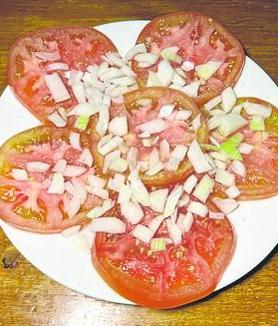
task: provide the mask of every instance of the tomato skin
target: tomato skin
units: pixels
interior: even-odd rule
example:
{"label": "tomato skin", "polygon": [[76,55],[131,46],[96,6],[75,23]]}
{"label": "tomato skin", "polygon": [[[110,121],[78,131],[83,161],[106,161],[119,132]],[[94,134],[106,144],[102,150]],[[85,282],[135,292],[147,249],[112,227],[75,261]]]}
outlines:
{"label": "tomato skin", "polygon": [[[144,98],[149,98],[155,101],[161,98],[169,98],[174,100],[181,105],[192,112],[192,119],[201,113],[195,103],[185,94],[179,91],[167,88],[159,87],[149,87],[147,88],[143,88],[124,94],[124,101],[127,111],[139,109],[135,106],[134,106],[137,100]],[[174,184],[177,182],[185,180],[193,171],[191,164],[188,162],[183,163],[176,172],[170,172],[162,171],[153,176],[147,176],[144,174],[140,173],[140,177],[145,185],[156,187]],[[97,144],[100,138],[98,134],[94,131],[96,123],[93,118],[92,126],[91,141],[91,149],[96,167],[99,173],[102,173],[104,161],[103,156],[98,153]],[[204,117],[202,115],[201,118],[202,125],[197,132],[197,140],[204,143],[208,141],[208,134]]]}
{"label": "tomato skin", "polygon": [[[137,38],[136,44],[144,43],[149,50],[153,41],[158,42],[161,40],[166,39],[169,35],[169,27],[183,27],[190,22],[193,26],[198,21],[207,24],[208,28],[213,28],[218,32],[218,36],[222,36],[236,51],[236,60],[233,64],[232,71],[228,72],[221,85],[218,83],[213,83],[209,90],[204,89],[203,93],[194,98],[194,100],[198,106],[201,106],[208,101],[222,92],[226,87],[235,85],[241,73],[244,66],[245,58],[244,50],[240,42],[235,37],[235,36],[219,23],[213,19],[203,14],[196,12],[178,12],[164,15],[156,18],[145,26]],[[132,60],[132,69],[139,75],[138,80],[139,87],[144,87],[147,77],[148,70],[152,70],[155,71],[156,66],[145,69],[139,68],[136,61]],[[183,56],[186,51],[180,49],[179,55]],[[175,41],[168,46],[176,46]],[[209,56],[205,62],[211,59]],[[195,28],[198,30],[199,25]],[[167,47],[166,43],[163,48]],[[192,59],[194,62],[194,55]],[[200,52],[202,49],[200,46]]]}
{"label": "tomato skin", "polygon": [[[93,28],[69,27],[59,27],[55,28],[45,29],[33,32],[19,38],[12,46],[9,52],[8,75],[8,83],[17,99],[25,106],[40,120],[47,124],[51,124],[47,118],[54,110],[62,106],[69,111],[77,102],[70,87],[66,86],[72,98],[60,103],[55,103],[51,96],[49,91],[45,85],[43,76],[47,73],[47,63],[56,62],[63,62],[68,64],[70,69],[84,71],[88,65],[102,62],[101,55],[107,52],[117,52],[116,48],[110,39],[100,32]],[[52,61],[43,60],[35,57],[33,53],[40,51],[47,51],[47,48],[52,46],[53,41],[57,43],[61,59]],[[66,85],[66,80],[62,73],[58,73]],[[76,43],[74,36],[81,39],[80,44]],[[90,52],[86,49],[90,46]]]}
{"label": "tomato skin", "polygon": [[[141,263],[137,257],[136,240],[131,237],[126,235],[122,238],[117,239],[116,236],[111,235],[110,241],[104,233],[97,234],[95,244],[92,248],[92,262],[94,266],[103,279],[117,292],[124,297],[138,304],[149,308],[162,309],[169,309],[195,301],[209,295],[216,287],[224,271],[228,265],[233,255],[235,246],[235,238],[232,227],[227,219],[219,220],[218,221],[204,218],[202,223],[206,226],[199,228],[196,226],[187,234],[183,238],[182,246],[173,249],[173,245],[168,245],[164,258],[171,252],[177,254],[184,252],[184,256],[180,256],[166,263],[157,269],[152,269],[152,264],[162,259],[163,254],[159,253],[155,253],[159,258],[152,258],[152,255],[144,254]],[[200,269],[200,275],[194,275],[194,270],[183,272],[179,274],[179,281],[174,277],[167,277],[166,266],[176,266],[174,270],[178,273],[179,269],[183,270],[183,258],[188,257],[195,257],[195,263],[199,259],[204,270]],[[210,252],[209,245],[205,238],[207,235],[206,231],[209,226],[213,225],[209,231],[222,234],[222,240],[215,240],[216,251]],[[126,267],[130,262],[138,262],[146,270],[152,270],[148,273],[140,272],[139,268],[130,270]],[[161,278],[155,278],[155,270],[162,275]],[[123,251],[124,258],[117,258],[121,251]],[[135,258],[133,258],[131,252],[134,252]],[[209,257],[212,252],[215,256]],[[215,225],[220,229],[214,229]],[[144,248],[143,244],[140,248]],[[180,248],[184,248],[182,252]]]}
{"label": "tomato skin", "polygon": [[[92,206],[80,210],[76,216],[69,218],[59,209],[62,204],[62,196],[56,195],[48,194],[42,182],[48,176],[46,175],[38,179],[32,177],[27,181],[18,181],[11,179],[10,174],[11,169],[15,167],[24,168],[26,162],[33,161],[41,161],[51,164],[55,161],[55,155],[57,155],[57,150],[51,147],[44,149],[37,153],[32,150],[26,153],[25,149],[38,144],[50,144],[59,145],[62,141],[66,141],[70,134],[71,130],[64,128],[57,128],[49,126],[40,126],[20,133],[7,140],[0,148],[0,215],[3,220],[11,225],[24,230],[39,233],[58,233],[69,227],[77,225],[83,226],[89,223],[90,219],[86,218],[85,211],[103,202],[97,198],[89,204]],[[27,216],[22,217],[15,212],[16,208],[20,207],[20,197],[23,201],[24,197],[32,197],[35,196],[37,205],[40,202],[44,204],[39,206],[43,212],[41,216],[37,216],[34,212],[29,212]],[[4,200],[3,196],[5,189],[12,189],[16,197],[11,200]],[[76,157],[75,151],[70,151],[67,159],[70,164],[74,164]],[[88,137],[83,133],[80,138],[80,142],[82,146],[87,146],[88,142]]]}

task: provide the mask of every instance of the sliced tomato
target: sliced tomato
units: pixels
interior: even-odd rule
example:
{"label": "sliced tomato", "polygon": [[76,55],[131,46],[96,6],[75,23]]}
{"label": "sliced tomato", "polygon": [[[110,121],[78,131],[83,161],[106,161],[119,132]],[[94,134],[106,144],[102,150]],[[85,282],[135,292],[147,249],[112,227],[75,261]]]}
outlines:
{"label": "sliced tomato", "polygon": [[[114,235],[105,233],[98,233],[92,251],[92,262],[98,272],[109,285],[122,296],[138,304],[151,308],[163,309],[176,307],[203,298],[212,292],[215,288],[232,257],[235,244],[235,238],[232,227],[227,219],[215,220],[207,218],[200,218],[195,216],[192,228],[183,236],[181,245],[168,244],[165,251],[151,251],[149,245],[135,239],[130,233],[134,226],[128,225],[126,233]],[[146,208],[144,219],[141,223],[146,225],[154,216],[154,212]],[[163,224],[156,233],[154,237],[165,237],[165,227]]]}
{"label": "sliced tomato", "polygon": [[[180,12],[165,15],[157,18],[148,23],[140,34],[137,40],[137,44],[144,43],[149,52],[158,53],[163,49],[175,46],[179,48],[178,55],[180,55],[183,61],[189,61],[197,65],[204,64],[211,60],[219,61],[223,64],[214,75],[207,80],[206,84],[200,86],[198,94],[194,99],[198,105],[202,105],[212,98],[218,95],[226,87],[235,85],[240,75],[243,68],[245,58],[244,51],[239,41],[225,28],[219,23],[213,19],[200,13],[190,12]],[[140,85],[145,85],[148,75],[149,70],[156,71],[157,64],[150,68],[140,68],[134,59],[131,66],[138,75],[138,81]],[[185,73],[187,84],[193,81],[195,77],[194,70]],[[175,69],[180,65],[176,63],[172,63]]]}
{"label": "sliced tomato", "polygon": [[[129,132],[124,138],[126,144],[130,147],[134,147],[138,149],[139,155],[142,159],[149,154],[154,147],[158,149],[162,140],[165,139],[173,146],[179,144],[190,145],[193,139],[197,138],[201,142],[206,142],[208,136],[205,121],[201,115],[201,125],[197,132],[189,128],[189,124],[200,112],[195,103],[187,96],[183,93],[179,91],[167,88],[159,87],[151,87],[147,88],[143,88],[124,94],[124,104],[112,104],[110,110],[111,116],[127,115]],[[161,107],[166,104],[175,104],[177,108],[181,108],[192,112],[191,116],[186,122],[172,121],[169,122],[169,128],[158,134],[159,139],[155,146],[147,147],[143,146],[141,140],[135,132],[136,126],[140,124],[156,118]],[[173,172],[169,172],[164,170],[152,176],[140,173],[140,177],[147,186],[162,186],[175,183],[185,179],[193,170],[191,165],[188,160],[184,160],[180,165],[177,171]],[[95,126],[98,118],[96,117],[93,123],[92,131],[91,135],[92,151],[94,157],[94,161],[99,173],[102,173],[104,164],[104,157],[98,153],[98,144],[101,138],[95,131]],[[143,100],[151,100],[151,104],[145,107],[138,104]]]}
{"label": "sliced tomato", "polygon": [[67,80],[63,71],[57,71],[71,95],[70,99],[59,103],[55,103],[44,81],[44,77],[47,73],[47,66],[52,63],[62,62],[68,65],[70,70],[85,71],[88,66],[92,64],[100,64],[103,60],[100,56],[108,52],[113,52],[117,51],[112,42],[102,33],[92,28],[68,27],[59,27],[34,32],[17,40],[11,48],[9,56],[8,77],[8,82],[17,97],[36,117],[45,122],[49,122],[46,117],[56,109],[61,106],[68,110],[77,103],[71,89],[68,85]]}
{"label": "sliced tomato", "polygon": [[255,98],[238,98],[238,104],[246,101],[264,105],[272,108],[272,113],[270,117],[265,120],[265,132],[253,132],[247,127],[241,130],[244,136],[244,141],[254,146],[252,150],[249,154],[243,154],[243,162],[246,167],[247,173],[245,178],[236,177],[236,183],[241,192],[239,199],[244,200],[253,200],[270,197],[274,195],[278,194],[278,109],[269,103],[265,101]]}
{"label": "sliced tomato", "polygon": [[[65,192],[63,195],[51,194],[47,192],[51,179],[52,169],[54,165],[58,160],[65,159],[69,165],[80,166],[86,167],[86,172],[81,176],[75,178],[75,182],[83,183],[87,175],[94,174],[94,170],[79,162],[79,158],[81,151],[73,148],[69,143],[69,137],[70,131],[66,129],[59,129],[52,127],[42,126],[25,131],[14,136],[2,145],[0,152],[0,217],[5,221],[18,228],[34,232],[49,233],[59,232],[66,228],[76,225],[82,226],[90,221],[86,216],[85,212],[89,209],[102,204],[102,200],[96,196],[88,195],[87,198],[76,215],[70,218],[67,212],[67,206],[71,198],[70,194]],[[28,162],[41,162],[49,164],[50,168],[44,172],[28,172],[29,179],[25,181],[19,181],[12,178],[12,168],[23,169],[26,171]],[[82,134],[81,139],[81,145],[83,148],[87,146],[88,140],[86,136]]]}

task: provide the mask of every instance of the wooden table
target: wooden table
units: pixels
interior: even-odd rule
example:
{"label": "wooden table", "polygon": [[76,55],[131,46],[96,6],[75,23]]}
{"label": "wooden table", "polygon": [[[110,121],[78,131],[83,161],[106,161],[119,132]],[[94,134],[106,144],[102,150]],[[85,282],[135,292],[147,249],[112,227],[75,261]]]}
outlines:
{"label": "wooden table", "polygon": [[[253,273],[236,285],[201,302],[170,311],[157,311],[131,306],[127,306],[96,300],[74,292],[54,282],[40,272],[20,255],[16,268],[11,269],[0,268],[0,325],[6,326],[19,325],[46,325],[65,326],[110,325],[254,325],[278,325],[277,313],[278,309],[278,256],[274,254]],[[241,40],[245,47],[247,54],[266,70],[274,80],[278,81],[278,1],[237,1],[233,0],[221,1],[151,1],[138,2],[114,0],[93,1],[77,0],[60,1],[32,0],[2,0],[0,6],[0,90],[5,89],[7,54],[9,47],[17,37],[33,30],[44,27],[71,25],[92,26],[108,22],[132,19],[148,19],[169,12],[187,10],[200,11],[220,20]],[[15,250],[2,231],[0,231],[1,253],[5,255]]]}

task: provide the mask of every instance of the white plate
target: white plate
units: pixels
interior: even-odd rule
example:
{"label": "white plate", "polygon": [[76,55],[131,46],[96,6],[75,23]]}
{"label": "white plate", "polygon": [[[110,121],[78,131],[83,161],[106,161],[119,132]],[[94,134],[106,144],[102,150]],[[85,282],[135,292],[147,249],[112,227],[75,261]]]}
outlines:
{"label": "white plate", "polygon": [[[59,235],[42,235],[29,233],[15,229],[0,221],[1,226],[8,237],[21,253],[37,268],[54,280],[72,289],[89,296],[113,302],[131,304],[131,302],[123,298],[110,289],[98,275],[91,264],[89,253],[85,253],[77,250],[72,246],[71,240],[66,239]],[[236,281],[254,268],[269,254],[278,242],[278,221],[277,216],[278,198],[277,196],[270,199],[251,202],[240,203],[240,208],[230,216],[237,235],[237,247],[233,258],[217,288],[220,289]],[[235,89],[238,96],[254,96],[269,101],[278,107],[278,88],[266,73],[251,59],[247,58],[243,72]],[[0,143],[18,132],[40,124],[14,97],[8,86],[0,98]],[[127,21],[101,25],[96,28],[108,36],[123,53],[133,45],[139,32],[145,25],[147,21]]]}

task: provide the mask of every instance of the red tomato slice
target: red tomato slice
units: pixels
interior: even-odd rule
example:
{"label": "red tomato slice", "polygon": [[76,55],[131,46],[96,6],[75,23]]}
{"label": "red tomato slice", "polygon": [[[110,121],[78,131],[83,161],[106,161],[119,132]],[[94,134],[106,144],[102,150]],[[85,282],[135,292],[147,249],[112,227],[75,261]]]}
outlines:
{"label": "red tomato slice", "polygon": [[[122,296],[138,304],[151,308],[166,309],[189,303],[204,297],[211,293],[215,288],[232,257],[235,244],[235,238],[232,227],[227,219],[215,220],[207,218],[200,218],[195,216],[192,227],[183,237],[181,245],[168,244],[165,251],[152,252],[149,245],[135,239],[129,232],[135,227],[129,224],[126,233],[116,235],[101,233],[97,233],[95,244],[92,249],[92,261],[96,269],[107,283]],[[147,224],[154,216],[154,212],[146,208],[143,224]],[[155,237],[165,237],[165,225],[156,232]]]}
{"label": "red tomato slice", "polygon": [[[139,155],[138,160],[142,160],[149,155],[153,148],[159,149],[159,145],[163,139],[166,139],[170,145],[174,146],[178,144],[189,145],[196,136],[199,142],[206,142],[208,137],[205,121],[201,115],[201,125],[197,132],[189,128],[189,124],[200,112],[195,103],[187,96],[183,93],[179,91],[167,88],[157,87],[151,87],[149,88],[143,88],[124,94],[124,104],[112,104],[110,111],[111,117],[127,114],[128,122],[128,127],[129,133],[123,137],[125,142],[128,146],[137,148]],[[166,104],[175,104],[177,108],[182,108],[191,111],[192,115],[186,122],[182,121],[169,121],[169,128],[158,134],[159,140],[154,146],[148,147],[143,146],[142,142],[135,130],[138,125],[156,118],[161,107]],[[164,170],[152,176],[140,173],[140,177],[147,186],[162,186],[175,183],[185,179],[193,170],[191,165],[187,159],[179,165],[178,171],[172,172],[168,172]],[[94,157],[94,161],[99,173],[103,173],[104,157],[98,153],[98,144],[101,138],[95,130],[97,117],[93,123],[91,136],[92,144],[92,152]],[[151,104],[147,106],[142,106],[138,104],[143,100],[151,100]]]}
{"label": "red tomato slice", "polygon": [[[238,79],[243,68],[245,58],[244,51],[239,41],[225,28],[219,23],[213,19],[200,13],[190,12],[181,12],[165,15],[157,18],[147,24],[140,34],[137,40],[137,44],[142,43],[146,45],[148,51],[157,53],[166,48],[176,46],[179,48],[178,55],[180,55],[183,61],[189,61],[197,65],[203,64],[211,60],[219,61],[223,63],[214,75],[207,80],[206,84],[200,86],[198,96],[194,98],[198,105],[202,105],[212,98],[220,94],[222,90],[229,86],[233,86]],[[144,85],[147,79],[149,70],[156,71],[157,65],[150,68],[140,68],[134,59],[131,66],[138,75],[138,81],[140,85]],[[186,72],[186,80],[187,84],[193,81],[195,77],[194,70]],[[174,69],[180,65],[176,63],[172,63]]]}
{"label": "red tomato slice", "polygon": [[[59,129],[52,127],[42,126],[25,131],[16,135],[11,138],[1,147],[0,154],[0,215],[3,220],[18,228],[34,232],[49,233],[59,232],[66,228],[76,225],[82,226],[90,221],[85,215],[86,211],[98,205],[102,205],[102,200],[94,195],[88,195],[75,216],[70,219],[67,213],[67,206],[71,198],[70,194],[66,192],[62,195],[47,193],[48,187],[51,181],[51,169],[58,160],[65,159],[69,165],[80,166],[86,167],[86,172],[81,176],[74,178],[76,183],[83,183],[88,174],[94,174],[94,170],[81,163],[78,161],[81,151],[73,148],[69,143],[68,139],[70,131],[66,129]],[[12,178],[11,172],[13,168],[17,168],[26,170],[27,163],[37,161],[49,164],[50,168],[45,172],[28,172],[28,181],[18,181]],[[82,148],[87,147],[88,141],[87,136],[81,135],[81,144]],[[65,181],[74,179],[65,177]]]}
{"label": "red tomato slice", "polygon": [[[100,56],[108,52],[116,52],[117,50],[111,41],[102,33],[92,28],[66,27],[58,27],[60,28],[47,29],[31,33],[18,39],[11,48],[9,56],[8,79],[9,84],[18,98],[36,117],[45,122],[49,122],[46,117],[56,109],[61,106],[67,109],[72,108],[77,102],[68,84],[63,71],[58,72],[72,98],[59,103],[55,103],[44,81],[44,77],[47,73],[47,66],[52,63],[61,62],[68,64],[70,70],[77,70],[85,71],[87,67],[92,64],[100,64],[103,60]],[[38,53],[48,56],[48,60],[38,56]]]}
{"label": "red tomato slice", "polygon": [[270,197],[278,194],[278,109],[266,101],[254,98],[241,98],[237,101],[240,103],[247,101],[272,107],[272,113],[270,117],[265,120],[265,132],[253,132],[247,127],[241,130],[245,137],[243,141],[253,145],[252,151],[247,155],[243,154],[243,162],[245,165],[247,170],[247,174],[245,178],[236,177],[236,182],[241,192],[239,199],[244,200],[255,200]]}

